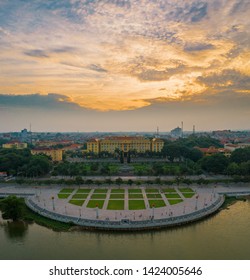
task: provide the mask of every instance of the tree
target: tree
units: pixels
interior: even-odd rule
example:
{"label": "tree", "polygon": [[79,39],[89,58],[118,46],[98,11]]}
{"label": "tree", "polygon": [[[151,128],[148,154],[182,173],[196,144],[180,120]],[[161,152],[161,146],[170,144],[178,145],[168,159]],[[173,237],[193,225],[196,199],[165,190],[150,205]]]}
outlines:
{"label": "tree", "polygon": [[246,147],[248,148],[241,148],[237,149],[234,151],[232,153],[230,158],[231,162],[240,163],[250,161],[250,147]]}
{"label": "tree", "polygon": [[227,168],[229,161],[227,157],[222,154],[214,154],[214,155],[203,157],[199,162],[202,168],[206,171],[218,174],[224,173]]}
{"label": "tree", "polygon": [[1,201],[0,208],[2,212],[2,217],[5,219],[11,219],[14,221],[15,221],[22,217],[22,203],[21,199],[16,197],[17,196],[9,196]]}

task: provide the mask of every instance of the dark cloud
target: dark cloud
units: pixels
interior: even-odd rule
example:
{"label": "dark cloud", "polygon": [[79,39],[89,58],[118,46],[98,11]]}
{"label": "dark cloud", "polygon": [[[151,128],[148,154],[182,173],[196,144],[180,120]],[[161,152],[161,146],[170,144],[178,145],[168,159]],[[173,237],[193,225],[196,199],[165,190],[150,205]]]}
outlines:
{"label": "dark cloud", "polygon": [[186,69],[186,66],[183,64],[181,64],[174,68],[167,68],[164,70],[146,69],[142,69],[141,72],[137,73],[132,73],[132,75],[137,77],[140,81],[160,81],[167,80],[172,76],[176,74],[178,74],[182,72]]}
{"label": "dark cloud", "polygon": [[36,49],[32,49],[34,50],[29,50],[24,52],[25,55],[33,57],[44,58],[48,58],[49,56],[44,50]]}
{"label": "dark cloud", "polygon": [[214,45],[206,43],[195,43],[191,44],[188,44],[184,47],[184,51],[191,52],[199,51],[210,50],[215,48]]}
{"label": "dark cloud", "polygon": [[59,94],[55,94],[52,93],[45,95],[38,94],[24,95],[16,95],[0,94],[0,102],[1,106],[8,107],[35,108],[52,109],[71,109],[69,108],[76,109],[81,107],[78,104],[71,102],[67,96]]}
{"label": "dark cloud", "polygon": [[232,16],[233,15],[236,13],[243,12],[249,10],[250,4],[250,2],[245,0],[237,0],[232,7],[230,12]]}
{"label": "dark cloud", "polygon": [[237,71],[232,69],[230,69],[222,71],[222,73],[214,74],[207,76],[199,77],[197,80],[202,83],[212,88],[217,89],[221,89],[242,90],[249,90],[250,88],[250,76],[241,73]]}
{"label": "dark cloud", "polygon": [[203,18],[207,16],[208,9],[208,5],[206,2],[202,1],[196,1],[192,3],[187,3],[183,6],[176,7],[176,10],[171,12],[171,14],[174,20],[190,22],[198,22],[202,20]]}
{"label": "dark cloud", "polygon": [[51,49],[51,52],[56,53],[69,53],[73,52],[77,50],[77,48],[68,46],[63,46],[63,47]]}
{"label": "dark cloud", "polygon": [[109,72],[107,70],[102,67],[98,64],[92,64],[87,67],[87,68],[94,71],[99,72]]}

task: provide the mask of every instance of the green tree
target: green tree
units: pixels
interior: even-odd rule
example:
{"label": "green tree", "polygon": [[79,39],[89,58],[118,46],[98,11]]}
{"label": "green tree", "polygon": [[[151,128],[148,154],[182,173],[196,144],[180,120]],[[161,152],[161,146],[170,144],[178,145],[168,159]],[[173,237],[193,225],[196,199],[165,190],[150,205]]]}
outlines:
{"label": "green tree", "polygon": [[228,158],[222,154],[214,154],[214,155],[203,157],[199,162],[203,170],[217,174],[221,174],[225,172],[228,166],[229,162]]}
{"label": "green tree", "polygon": [[2,217],[5,219],[11,219],[14,221],[15,221],[22,217],[22,203],[21,199],[16,197],[17,196],[9,196],[1,201],[0,208],[0,209],[2,212]]}
{"label": "green tree", "polygon": [[248,148],[242,148],[236,149],[236,150],[232,152],[230,159],[232,162],[239,163],[250,161],[250,147],[246,147]]}

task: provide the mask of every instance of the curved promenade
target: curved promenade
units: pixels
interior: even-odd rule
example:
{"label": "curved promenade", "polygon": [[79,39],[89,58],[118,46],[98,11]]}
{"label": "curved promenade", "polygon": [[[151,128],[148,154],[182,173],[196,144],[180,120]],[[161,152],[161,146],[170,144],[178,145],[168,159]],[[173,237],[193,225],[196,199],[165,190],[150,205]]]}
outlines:
{"label": "curved promenade", "polygon": [[193,212],[181,215],[176,216],[172,216],[158,219],[151,217],[150,219],[142,220],[122,219],[118,221],[112,220],[108,220],[88,219],[80,217],[71,216],[61,213],[57,213],[52,210],[46,209],[42,207],[35,203],[32,197],[27,197],[25,200],[27,206],[35,212],[45,217],[55,220],[68,223],[72,223],[76,225],[82,226],[86,228],[108,230],[125,230],[129,231],[136,230],[143,230],[148,229],[168,227],[180,225],[196,221],[212,214],[216,212],[223,204],[225,199],[223,195],[218,195],[216,199],[213,203],[198,210],[194,210]]}

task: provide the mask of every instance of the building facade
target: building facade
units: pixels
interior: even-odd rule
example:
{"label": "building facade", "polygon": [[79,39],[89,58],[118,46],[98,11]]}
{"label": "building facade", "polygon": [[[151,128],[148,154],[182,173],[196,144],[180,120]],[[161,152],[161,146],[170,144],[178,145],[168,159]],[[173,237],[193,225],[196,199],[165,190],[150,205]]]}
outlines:
{"label": "building facade", "polygon": [[108,152],[112,154],[116,152],[121,151],[125,153],[127,153],[130,151],[135,151],[140,153],[144,153],[148,151],[155,152],[160,152],[162,149],[164,145],[164,141],[162,139],[156,138],[151,139],[143,137],[120,136],[116,136],[112,137],[108,137],[101,139],[92,139],[87,142],[87,151],[90,152],[97,154],[101,152]]}
{"label": "building facade", "polygon": [[2,147],[6,149],[23,149],[27,148],[27,143],[18,142],[16,141],[17,142],[12,142],[3,144]]}
{"label": "building facade", "polygon": [[32,149],[31,151],[31,154],[34,155],[44,154],[51,157],[52,161],[57,162],[58,162],[62,161],[63,157],[63,153],[62,149],[56,149],[42,148],[38,149],[40,148],[36,149]]}

